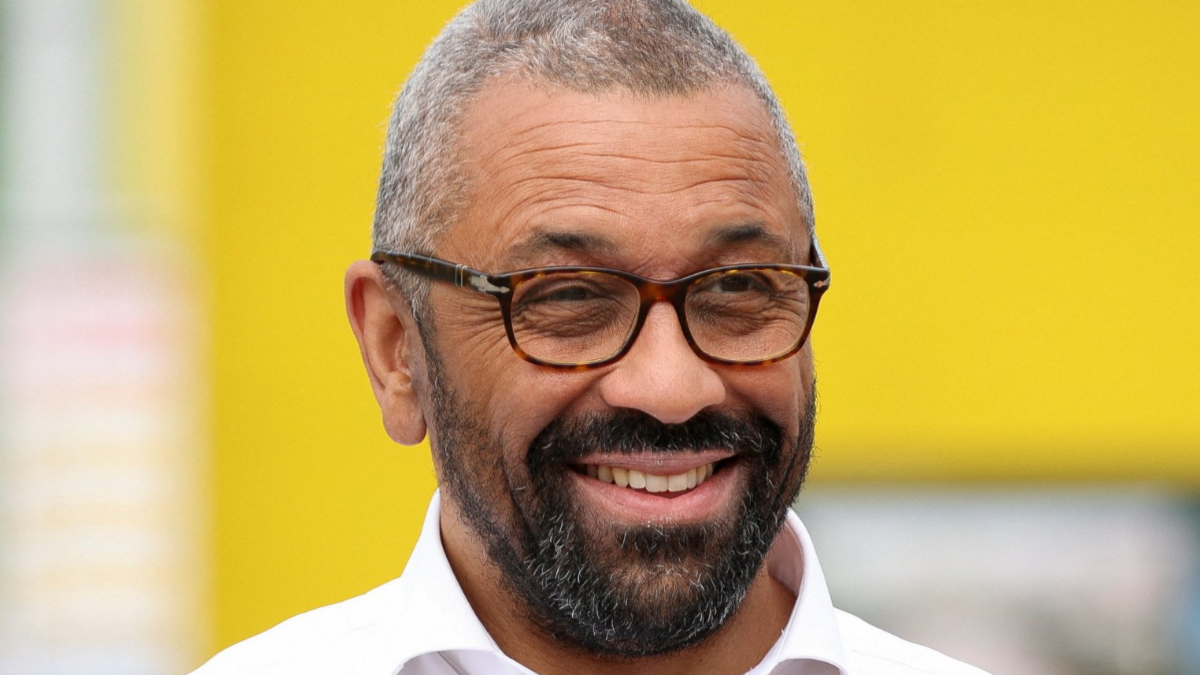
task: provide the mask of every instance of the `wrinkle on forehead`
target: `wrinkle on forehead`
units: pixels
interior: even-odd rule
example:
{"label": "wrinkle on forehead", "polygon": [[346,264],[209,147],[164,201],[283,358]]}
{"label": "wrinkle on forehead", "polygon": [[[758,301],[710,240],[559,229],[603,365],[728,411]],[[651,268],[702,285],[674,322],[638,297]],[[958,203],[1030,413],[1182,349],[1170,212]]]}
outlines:
{"label": "wrinkle on forehead", "polygon": [[[710,224],[714,214],[727,214],[727,224],[760,220],[791,240],[802,225],[789,176],[768,115],[754,96],[737,88],[711,90],[691,96],[645,100],[615,94],[602,98],[572,93],[550,93],[519,84],[506,88],[495,85],[481,94],[468,114],[458,151],[470,184],[466,214],[446,242],[467,255],[469,248],[481,258],[466,263],[494,260],[498,251],[527,239],[531,229],[548,223],[594,221],[602,228],[633,228],[623,245],[635,243],[637,230],[656,227],[660,239],[686,236],[696,225]],[[682,250],[680,241],[645,240],[668,253],[668,249]]]}
{"label": "wrinkle on forehead", "polygon": [[[573,160],[598,159],[626,160],[637,163],[686,166],[691,164],[727,160],[757,164],[780,163],[773,141],[727,125],[700,124],[684,121],[580,119],[541,124],[522,130],[510,130],[513,134],[506,140],[502,134],[489,136],[478,146],[480,166],[496,166],[521,157],[535,160],[544,158]],[[721,131],[720,137],[703,134],[706,143],[704,147],[681,144],[665,149],[668,153],[660,156],[633,155],[620,142],[632,138],[643,138],[649,140],[676,137],[686,141],[709,131]]]}

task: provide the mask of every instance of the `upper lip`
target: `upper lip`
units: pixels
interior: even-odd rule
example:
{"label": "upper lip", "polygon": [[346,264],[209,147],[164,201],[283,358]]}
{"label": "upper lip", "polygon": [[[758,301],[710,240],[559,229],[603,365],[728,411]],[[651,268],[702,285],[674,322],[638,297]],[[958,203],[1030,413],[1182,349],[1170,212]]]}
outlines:
{"label": "upper lip", "polygon": [[686,472],[691,469],[733,457],[737,453],[724,449],[714,449],[693,452],[649,453],[630,454],[624,453],[595,453],[587,455],[575,463],[579,465],[603,465],[635,470],[657,475],[674,475]]}

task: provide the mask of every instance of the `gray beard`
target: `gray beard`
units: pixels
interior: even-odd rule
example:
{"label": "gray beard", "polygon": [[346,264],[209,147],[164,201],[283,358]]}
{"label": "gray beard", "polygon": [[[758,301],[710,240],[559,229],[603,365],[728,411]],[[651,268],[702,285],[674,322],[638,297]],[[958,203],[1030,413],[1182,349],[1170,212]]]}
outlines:
{"label": "gray beard", "polygon": [[[549,424],[530,445],[522,475],[504,463],[500,442],[484,426],[482,416],[450,387],[441,358],[425,341],[441,488],[457,506],[465,522],[481,539],[506,588],[526,618],[560,642],[595,656],[633,658],[665,654],[691,646],[716,633],[739,608],[803,483],[811,453],[816,398],[811,396],[796,437],[785,444],[781,427],[764,417],[704,411],[681,425],[666,425],[639,411],[619,410],[606,415],[563,416]],[[573,497],[570,462],[590,452],[683,451],[699,447],[721,447],[736,450],[748,480],[735,512],[708,523],[672,527],[624,526],[590,519]]]}

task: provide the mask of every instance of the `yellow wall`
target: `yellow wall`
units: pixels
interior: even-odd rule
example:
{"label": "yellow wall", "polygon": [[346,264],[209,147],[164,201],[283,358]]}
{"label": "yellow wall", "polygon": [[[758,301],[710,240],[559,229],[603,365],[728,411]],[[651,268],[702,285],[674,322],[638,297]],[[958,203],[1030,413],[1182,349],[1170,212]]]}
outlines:
{"label": "yellow wall", "polygon": [[[1200,359],[1196,356],[1200,247],[1200,131],[1200,48],[1194,38],[1200,6],[1193,2],[757,2],[710,0],[698,3],[746,44],[778,88],[803,143],[816,193],[819,231],[835,272],[814,336],[820,380],[819,458],[811,480],[1159,480],[1191,487],[1200,486]],[[459,3],[442,1],[281,2],[218,0],[206,6],[204,45],[209,118],[203,247],[213,280],[213,401],[216,648],[262,630],[291,614],[369,589],[401,571],[434,484],[426,448],[396,448],[384,435],[342,310],[341,275],[348,262],[365,254],[387,106],[418,55]]]}

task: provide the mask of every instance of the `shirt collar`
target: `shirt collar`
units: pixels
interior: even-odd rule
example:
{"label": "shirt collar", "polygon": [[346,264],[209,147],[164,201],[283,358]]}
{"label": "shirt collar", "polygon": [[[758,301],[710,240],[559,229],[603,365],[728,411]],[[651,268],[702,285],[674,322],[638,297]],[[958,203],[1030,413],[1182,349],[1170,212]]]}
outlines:
{"label": "shirt collar", "polygon": [[765,564],[769,575],[790,590],[797,598],[788,623],[780,639],[753,673],[770,673],[777,665],[794,660],[809,660],[827,663],[835,667],[843,675],[848,675],[849,671],[829,590],[809,534],[798,516],[789,508],[785,523],[768,554]]}
{"label": "shirt collar", "polygon": [[440,490],[432,497],[418,541],[398,582],[403,597],[398,599],[403,615],[396,635],[398,666],[419,655],[433,652],[462,650],[499,651],[498,647],[478,619],[464,594],[450,565],[442,543],[440,527]]}
{"label": "shirt collar", "polygon": [[[440,492],[435,492],[428,509],[420,536],[402,576],[390,585],[396,607],[404,608],[397,615],[392,631],[391,672],[397,672],[410,660],[423,654],[450,651],[482,651],[501,655],[499,648],[479,621],[457,582],[442,545],[440,530]],[[798,516],[789,509],[786,521],[768,555],[766,562],[768,573],[798,597],[790,618],[781,637],[753,673],[771,673],[777,665],[794,660],[810,660],[828,663],[847,675],[846,661],[829,592],[809,535]]]}

